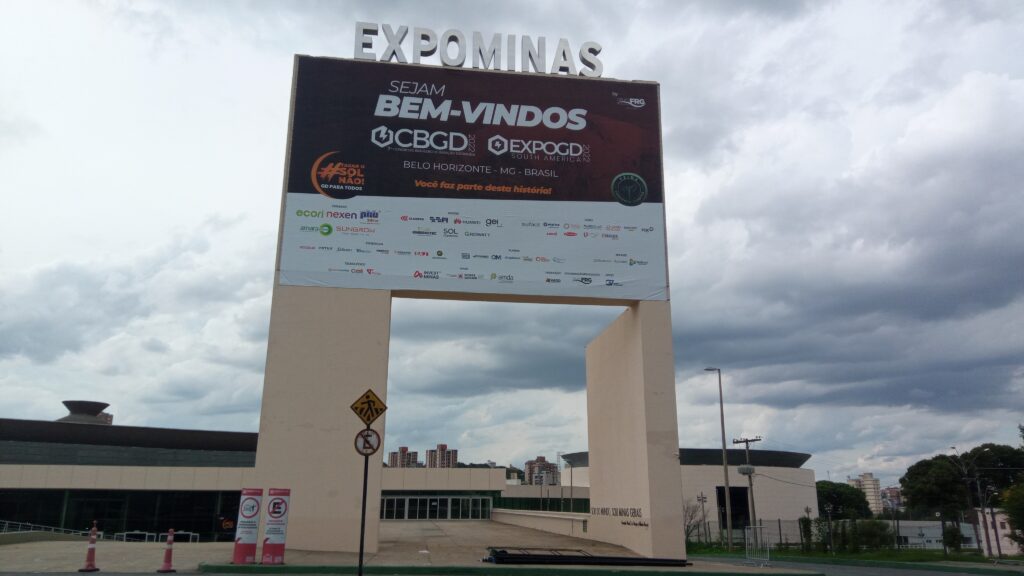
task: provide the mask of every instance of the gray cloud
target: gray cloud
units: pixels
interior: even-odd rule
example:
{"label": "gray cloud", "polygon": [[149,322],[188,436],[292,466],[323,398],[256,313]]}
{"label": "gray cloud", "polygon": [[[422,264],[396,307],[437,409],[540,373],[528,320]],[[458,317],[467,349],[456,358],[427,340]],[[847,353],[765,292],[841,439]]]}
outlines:
{"label": "gray cloud", "polygon": [[[268,323],[276,218],[259,215],[256,233],[245,216],[256,205],[273,207],[278,185],[263,172],[246,176],[244,201],[232,201],[232,217],[205,220],[200,198],[215,198],[232,183],[222,172],[261,162],[282,146],[286,83],[272,95],[251,88],[245,97],[253,113],[233,120],[240,98],[235,84],[247,75],[285,76],[292,53],[349,56],[354,20],[567,38],[604,44],[608,76],[657,80],[662,86],[675,346],[683,444],[715,445],[717,393],[703,367],[722,366],[725,373],[730,426],[765,435],[767,446],[816,452],[812,463],[839,475],[875,465],[882,474],[898,475],[898,468],[951,444],[1013,435],[1022,408],[1024,342],[1017,326],[1024,315],[1024,8],[1014,3],[876,5],[862,2],[748,2],[597,4],[590,2],[483,5],[456,1],[441,9],[415,2],[309,2],[121,4],[81,9],[110,24],[107,33],[124,50],[183,72],[182,87],[189,94],[203,91],[203,108],[190,110],[197,124],[160,125],[160,137],[173,145],[162,150],[159,163],[187,176],[174,185],[194,186],[208,196],[189,196],[192,202],[180,215],[158,213],[137,202],[138,191],[99,204],[115,212],[107,224],[151,218],[152,232],[122,244],[118,260],[60,263],[60,253],[41,259],[37,270],[0,278],[0,382],[8,411],[49,417],[71,382],[90,394],[118,398],[119,423],[256,430]],[[396,301],[392,324],[388,440],[422,449],[447,440],[472,460],[518,458],[548,450],[585,449],[584,346],[620,312],[620,309]],[[95,141],[106,156],[76,149],[76,166],[103,165],[129,150],[112,135],[65,140],[68,123],[58,114],[45,131],[19,119],[0,118],[0,148],[57,150],[63,141]],[[224,129],[231,155],[217,148],[195,153],[196,129]],[[4,165],[22,185],[36,182],[38,170]],[[3,239],[5,259],[26,245],[22,238]],[[31,70],[48,70],[47,51],[16,47],[41,59]],[[204,68],[196,55],[218,55],[222,67]],[[1,93],[2,108],[21,112],[23,104]],[[26,78],[24,86],[48,86],[46,78]],[[85,209],[37,204],[38,211]],[[281,141],[266,145],[266,135],[278,130]],[[164,111],[152,106],[147,123]]]}
{"label": "gray cloud", "polygon": [[[445,396],[480,396],[504,390],[535,389],[578,390],[585,385],[584,362],[585,346],[622,310],[614,308],[564,307],[549,305],[518,305],[487,303],[449,303],[404,301],[396,304],[393,314],[391,382],[396,389]],[[405,361],[410,355],[419,358],[424,358],[409,365]],[[431,350],[450,351],[442,355],[422,351],[427,347]]]}
{"label": "gray cloud", "polygon": [[105,338],[134,316],[146,313],[150,308],[144,304],[139,290],[129,282],[120,282],[96,270],[78,265],[64,264],[45,269],[35,274],[22,285],[13,288],[5,294],[0,294],[0,309],[3,320],[0,324],[0,358],[21,355],[38,362],[51,362],[65,352],[81,350],[88,342]]}
{"label": "gray cloud", "polygon": [[5,115],[0,117],[0,149],[7,147],[11,147],[23,145],[30,140],[34,138],[42,135],[42,129],[39,125],[25,117],[13,117]]}
{"label": "gray cloud", "polygon": [[[1024,170],[1014,159],[1024,154],[1024,123],[1017,112],[1024,109],[1024,81],[970,74],[911,121],[907,130],[896,142],[878,151],[867,165],[855,173],[821,180],[820,188],[780,185],[774,194],[765,195],[764,178],[730,185],[703,204],[697,220],[711,224],[740,221],[748,232],[743,263],[725,262],[715,292],[702,292],[696,302],[711,305],[710,311],[684,304],[677,323],[678,346],[713,363],[732,358],[756,401],[775,406],[798,406],[806,401],[808,387],[771,391],[771,382],[834,383],[833,387],[814,394],[815,401],[833,404],[894,405],[912,403],[944,411],[1024,405],[1008,391],[1014,371],[1024,364],[1024,343],[1017,334],[1000,329],[1010,318],[1020,317],[1024,296],[1020,273],[1024,266],[1024,247],[1014,239],[1024,222],[1024,198],[1018,193]],[[771,392],[758,395],[758,385]]]}

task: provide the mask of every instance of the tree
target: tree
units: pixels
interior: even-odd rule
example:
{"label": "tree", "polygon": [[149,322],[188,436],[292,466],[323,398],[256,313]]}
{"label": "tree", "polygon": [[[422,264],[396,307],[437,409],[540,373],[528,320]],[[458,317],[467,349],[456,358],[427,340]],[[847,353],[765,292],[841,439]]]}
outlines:
{"label": "tree", "polygon": [[943,545],[955,552],[961,552],[963,541],[962,533],[958,525],[950,524],[945,527],[943,534]]}
{"label": "tree", "polygon": [[828,481],[818,481],[816,484],[819,516],[826,516],[825,504],[830,504],[832,508],[831,515],[833,519],[862,518],[871,518],[871,512],[865,494],[860,490],[846,484]]}
{"label": "tree", "polygon": [[818,517],[813,520],[815,547],[817,551],[822,552],[829,551],[831,547],[832,534],[830,524],[825,517]]}
{"label": "tree", "polygon": [[[962,461],[968,464],[967,468],[969,473],[976,473],[981,480],[984,492],[985,486],[991,486],[1000,492],[1009,488],[1013,485],[1024,466],[1024,450],[1005,445],[986,443],[975,448],[963,455]],[[976,492],[972,492],[971,497],[972,505],[978,507],[983,505],[977,501]]]}
{"label": "tree", "polygon": [[906,474],[900,478],[901,491],[909,508],[920,514],[938,511],[945,517],[952,518],[958,517],[960,511],[968,508],[967,488],[961,472],[947,456],[937,456],[932,458],[919,461],[908,468]]}
{"label": "tree", "polygon": [[702,519],[700,513],[700,505],[691,501],[690,499],[684,499],[683,506],[683,521],[685,529],[685,537],[688,542],[700,539],[702,532]]}
{"label": "tree", "polygon": [[1018,484],[1013,487],[1005,491],[1002,498],[1003,508],[1008,518],[1011,530],[1008,536],[1017,543],[1022,552],[1024,552],[1024,484]]}
{"label": "tree", "polygon": [[799,525],[801,540],[801,548],[803,552],[810,552],[812,548],[812,522],[810,516],[803,516],[799,518]]}

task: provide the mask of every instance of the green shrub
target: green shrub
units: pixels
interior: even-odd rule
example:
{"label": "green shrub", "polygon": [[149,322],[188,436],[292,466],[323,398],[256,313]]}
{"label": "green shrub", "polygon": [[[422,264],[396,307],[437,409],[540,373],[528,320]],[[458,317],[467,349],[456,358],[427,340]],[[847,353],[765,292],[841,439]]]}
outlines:
{"label": "green shrub", "polygon": [[963,542],[963,536],[958,526],[951,524],[946,526],[943,535],[943,544],[948,548],[956,552],[960,552]]}
{"label": "green shrub", "polygon": [[890,548],[893,544],[893,531],[888,523],[880,520],[863,520],[858,523],[858,535],[860,546],[865,549],[874,550]]}

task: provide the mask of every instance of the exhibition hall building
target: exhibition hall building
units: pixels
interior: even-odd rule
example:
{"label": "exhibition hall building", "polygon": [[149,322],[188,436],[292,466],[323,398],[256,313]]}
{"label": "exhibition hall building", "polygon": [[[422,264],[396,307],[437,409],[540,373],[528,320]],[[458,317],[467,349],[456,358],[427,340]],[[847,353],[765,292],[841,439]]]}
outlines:
{"label": "exhibition hall building", "polygon": [[[96,520],[101,531],[108,534],[165,533],[168,528],[195,534],[202,541],[233,540],[241,489],[253,483],[258,434],[252,433],[176,429],[113,425],[100,416],[104,403],[80,402],[90,413],[78,411],[56,422],[0,418],[0,520],[84,531]],[[371,460],[382,467],[380,517],[382,521],[447,520],[490,520],[585,537],[590,513],[588,453],[564,454],[560,485],[520,485],[517,480],[506,480],[506,467],[387,468],[382,461]],[[749,457],[756,470],[754,507],[763,524],[774,526],[778,519],[783,538],[796,541],[800,536],[786,528],[809,508],[816,514],[814,471],[802,467],[810,455],[793,452],[752,450]],[[685,505],[704,504],[700,531],[689,536],[697,539],[708,532],[719,538],[719,520],[725,506],[721,449],[680,448],[680,491]],[[750,520],[747,480],[738,470],[746,461],[743,450],[728,450],[731,508],[738,538]]]}

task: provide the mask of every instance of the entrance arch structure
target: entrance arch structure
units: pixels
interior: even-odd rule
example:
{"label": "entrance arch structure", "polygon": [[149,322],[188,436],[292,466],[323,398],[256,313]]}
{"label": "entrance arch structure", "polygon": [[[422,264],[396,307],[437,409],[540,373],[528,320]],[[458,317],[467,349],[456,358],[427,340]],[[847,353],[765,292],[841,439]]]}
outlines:
{"label": "entrance arch structure", "polygon": [[[591,503],[588,537],[624,546],[648,557],[685,558],[663,200],[657,84],[471,71],[296,56],[288,148],[256,466],[257,487],[291,488],[288,547],[307,550],[358,551],[363,458],[353,449],[353,438],[364,425],[347,407],[369,387],[386,402],[392,298],[421,298],[625,307],[625,311],[586,347]],[[365,550],[377,551],[382,466],[369,467]],[[433,99],[402,94],[402,85],[433,85]],[[386,414],[371,426],[384,437]],[[511,98],[510,94],[530,94],[528,101]],[[556,154],[526,153],[547,147]]]}

